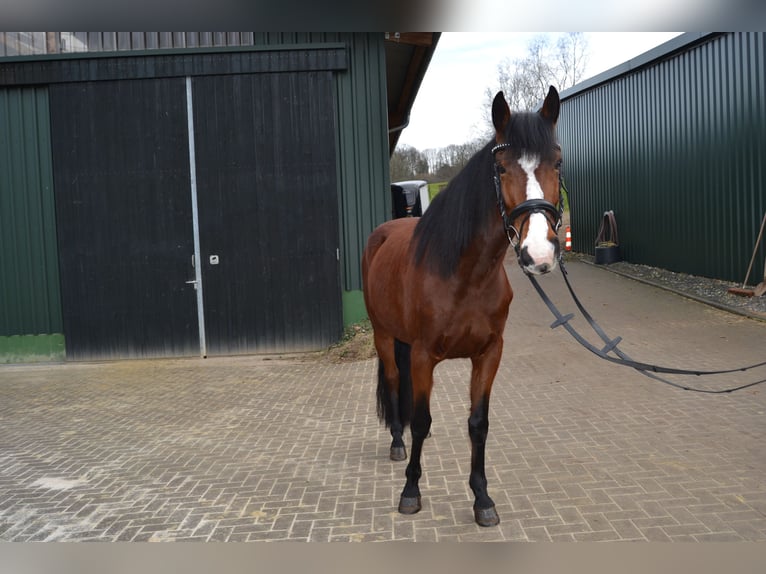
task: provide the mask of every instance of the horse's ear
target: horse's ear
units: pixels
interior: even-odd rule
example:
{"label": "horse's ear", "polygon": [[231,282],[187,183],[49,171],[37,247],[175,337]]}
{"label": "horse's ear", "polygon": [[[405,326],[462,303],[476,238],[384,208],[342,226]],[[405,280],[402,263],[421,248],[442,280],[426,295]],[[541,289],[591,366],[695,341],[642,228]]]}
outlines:
{"label": "horse's ear", "polygon": [[510,109],[505,99],[502,90],[495,95],[492,106],[492,119],[495,130],[498,135],[503,134],[506,127],[510,119]]}
{"label": "horse's ear", "polygon": [[548,93],[545,99],[541,110],[540,111],[540,115],[555,125],[559,116],[560,106],[560,101],[558,91],[552,86],[550,85]]}

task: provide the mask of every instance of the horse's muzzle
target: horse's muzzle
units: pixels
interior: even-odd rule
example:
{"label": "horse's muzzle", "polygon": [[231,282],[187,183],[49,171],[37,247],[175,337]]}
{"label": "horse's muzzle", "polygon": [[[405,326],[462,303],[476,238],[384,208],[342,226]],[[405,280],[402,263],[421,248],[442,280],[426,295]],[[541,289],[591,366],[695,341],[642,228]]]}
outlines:
{"label": "horse's muzzle", "polygon": [[522,245],[518,257],[519,263],[523,271],[528,274],[537,275],[542,275],[554,270],[560,254],[560,246],[558,240],[549,240],[549,249],[541,249],[538,247],[531,250],[528,245]]}

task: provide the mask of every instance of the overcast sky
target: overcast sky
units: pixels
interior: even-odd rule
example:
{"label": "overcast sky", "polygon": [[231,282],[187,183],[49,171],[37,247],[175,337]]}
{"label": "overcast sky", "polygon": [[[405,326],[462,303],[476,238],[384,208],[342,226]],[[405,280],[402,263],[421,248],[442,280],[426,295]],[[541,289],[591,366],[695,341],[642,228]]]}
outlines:
{"label": "overcast sky", "polygon": [[[495,86],[498,64],[506,58],[511,60],[525,56],[528,42],[539,33],[480,33],[446,32],[442,34],[412,109],[409,126],[402,132],[398,143],[410,145],[420,150],[463,143],[481,135],[485,129],[483,108],[486,104],[485,88]],[[637,56],[677,36],[677,32],[601,32],[586,34],[589,46],[588,67],[583,79],[589,78]],[[559,34],[550,33],[554,41]]]}

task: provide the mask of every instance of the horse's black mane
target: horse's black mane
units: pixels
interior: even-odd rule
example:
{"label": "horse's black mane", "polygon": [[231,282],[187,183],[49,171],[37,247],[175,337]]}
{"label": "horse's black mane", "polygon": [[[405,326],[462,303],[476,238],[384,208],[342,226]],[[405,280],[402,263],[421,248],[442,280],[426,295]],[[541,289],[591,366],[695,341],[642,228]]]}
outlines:
{"label": "horse's black mane", "polygon": [[[463,253],[480,230],[486,226],[491,216],[499,214],[493,180],[493,159],[491,151],[496,142],[494,138],[469,160],[466,165],[435,198],[417,225],[414,234],[416,264],[425,264],[428,269],[446,278],[454,274]],[[524,152],[540,155],[543,160],[548,159],[554,153],[555,137],[551,124],[537,113],[527,112],[521,113],[517,112],[512,114],[505,132],[505,141],[511,145],[511,153],[518,155]]]}

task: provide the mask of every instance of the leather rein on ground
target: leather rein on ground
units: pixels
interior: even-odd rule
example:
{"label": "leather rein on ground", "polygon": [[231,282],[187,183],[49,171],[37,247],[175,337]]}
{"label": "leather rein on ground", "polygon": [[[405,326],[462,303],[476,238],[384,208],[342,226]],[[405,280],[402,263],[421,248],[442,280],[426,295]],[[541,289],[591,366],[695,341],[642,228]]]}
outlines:
{"label": "leather rein on ground", "polygon": [[[730,388],[715,390],[696,388],[670,381],[658,375],[658,373],[667,374],[702,376],[717,375],[746,371],[766,365],[766,361],[747,366],[728,369],[707,371],[682,369],[655,365],[634,360],[618,347],[622,337],[610,338],[587,311],[575,293],[571,284],[561,256],[559,263],[565,283],[575,304],[586,321],[606,345],[600,349],[589,342],[570,324],[570,320],[575,317],[574,313],[563,315],[543,290],[534,276],[525,272],[536,291],[556,319],[551,325],[552,329],[561,326],[581,345],[596,355],[600,358],[619,365],[630,367],[655,380],[683,390],[711,394],[724,394],[748,388],[759,384],[766,383],[766,379]],[[608,355],[612,351],[616,356]]]}
{"label": "leather rein on ground", "polygon": [[[576,306],[589,325],[605,344],[603,348],[596,347],[587,340],[570,324],[570,320],[576,316],[572,313],[563,315],[547,295],[533,275],[520,266],[545,304],[556,319],[551,325],[552,329],[561,326],[581,345],[602,359],[616,364],[633,368],[646,376],[679,389],[695,392],[711,394],[723,394],[745,389],[759,384],[766,383],[766,379],[726,389],[714,390],[695,388],[670,381],[657,374],[667,374],[705,376],[743,372],[766,365],[766,361],[747,366],[730,369],[702,371],[674,368],[655,365],[634,360],[618,347],[622,337],[610,338],[587,311],[577,296],[569,280],[563,259],[563,253],[559,252],[559,264],[565,283]],[[520,204],[507,214],[500,186],[500,167],[495,163],[494,180],[500,214],[502,218],[506,234],[518,257],[520,256],[519,246],[524,225],[532,213],[543,212],[553,223],[556,231],[560,227],[563,213],[563,202],[561,198],[558,206],[541,199],[528,200]],[[559,174],[560,191],[568,196],[568,191],[564,184],[563,177]],[[521,215],[526,216],[518,230],[512,224]],[[499,144],[492,149],[492,155],[504,148],[509,144]],[[608,355],[612,351],[616,356]]]}

